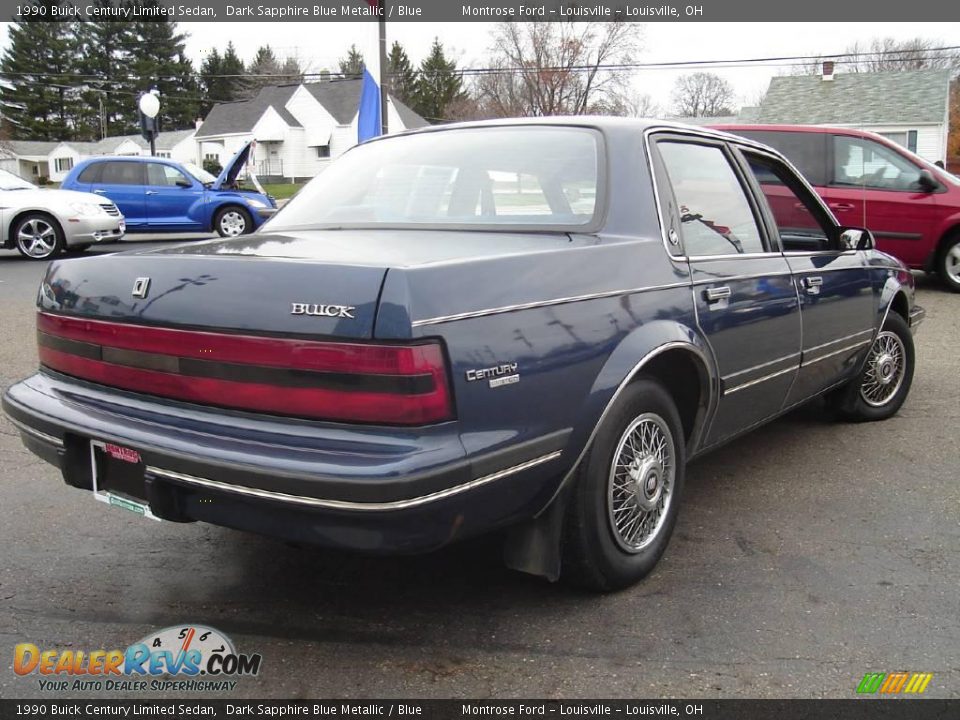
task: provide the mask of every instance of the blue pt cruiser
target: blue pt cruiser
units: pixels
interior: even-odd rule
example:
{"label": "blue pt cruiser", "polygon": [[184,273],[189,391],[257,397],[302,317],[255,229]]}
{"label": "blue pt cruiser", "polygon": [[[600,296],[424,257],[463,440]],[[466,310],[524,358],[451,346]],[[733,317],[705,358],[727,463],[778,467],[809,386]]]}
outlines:
{"label": "blue pt cruiser", "polygon": [[896,260],[876,250],[869,230],[842,227],[781,154],[754,142],[712,131],[633,120],[566,118],[463,124],[379,139],[347,152],[253,236],[52,263],[37,300],[40,372],[6,390],[2,405],[30,450],[60,468],[67,484],[145,517],[177,522],[202,521],[322,545],[372,552],[422,552],[480,533],[501,531],[510,567],[603,590],[627,586],[650,572],[666,548],[680,508],[687,461],[822,394],[841,416],[873,421],[894,415],[907,397],[915,368],[911,329],[922,320],[910,273]]}

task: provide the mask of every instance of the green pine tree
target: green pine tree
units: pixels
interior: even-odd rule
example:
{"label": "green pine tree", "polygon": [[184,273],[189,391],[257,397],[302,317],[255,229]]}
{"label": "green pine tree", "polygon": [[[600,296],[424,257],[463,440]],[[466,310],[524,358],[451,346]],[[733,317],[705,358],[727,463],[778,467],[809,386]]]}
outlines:
{"label": "green pine tree", "polygon": [[402,45],[395,40],[388,55],[388,77],[386,81],[390,95],[407,104],[414,103],[417,90],[418,74]]}
{"label": "green pine tree", "polygon": [[282,80],[281,76],[282,68],[269,44],[259,48],[253,60],[247,67],[246,71],[248,75],[245,92],[246,96],[251,97],[255,96],[262,87],[281,84]]}
{"label": "green pine tree", "polygon": [[[85,76],[80,86],[80,101],[77,109],[78,121],[77,138],[96,141],[107,135],[115,135],[134,131],[130,118],[136,104],[136,84],[131,74],[131,64],[138,47],[132,23],[126,22],[90,20],[77,23],[75,34],[78,54],[77,72]],[[110,0],[95,0],[94,5],[101,7],[110,5]]]}
{"label": "green pine tree", "polygon": [[351,45],[346,57],[339,59],[338,62],[341,74],[349,78],[355,78],[361,76],[363,71],[364,62],[362,53],[357,49],[355,45]]}
{"label": "green pine tree", "polygon": [[[11,126],[8,134],[17,139],[61,140],[73,138],[77,126],[76,109],[79,95],[76,62],[77,49],[71,22],[29,22],[16,20],[9,26],[9,44],[0,61],[0,72],[6,83],[0,87],[0,107],[5,125]],[[33,4],[50,7],[63,4],[56,0],[34,0]]]}
{"label": "green pine tree", "polygon": [[[168,20],[145,20],[132,23],[135,40],[140,49],[135,55],[130,69],[135,79],[136,96],[153,88],[159,89],[161,105],[159,118],[161,130],[175,130],[192,128],[195,120],[199,115],[199,88],[195,78],[192,63],[186,56],[185,47],[186,35],[178,32],[176,23]],[[130,103],[131,117],[134,127],[139,123],[135,96]],[[155,5],[159,0],[146,0],[145,5]]]}
{"label": "green pine tree", "polygon": [[456,70],[456,61],[446,58],[442,45],[436,37],[429,54],[421,63],[413,109],[426,119],[433,121],[446,119],[446,109],[452,104],[463,100],[467,97],[463,87],[463,78]]}
{"label": "green pine tree", "polygon": [[246,74],[246,67],[237,54],[231,40],[222,55],[214,47],[201,64],[200,78],[205,100],[202,108],[204,116],[217,103],[230,102],[240,99],[245,94],[247,81]]}

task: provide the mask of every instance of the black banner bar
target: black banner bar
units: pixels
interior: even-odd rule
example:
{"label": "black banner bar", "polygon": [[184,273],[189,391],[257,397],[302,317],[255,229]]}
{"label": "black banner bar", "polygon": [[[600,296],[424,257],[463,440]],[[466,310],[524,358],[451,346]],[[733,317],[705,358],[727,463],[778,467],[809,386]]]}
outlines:
{"label": "black banner bar", "polygon": [[723,21],[737,22],[780,21],[878,22],[923,21],[943,22],[960,19],[960,3],[926,0],[906,3],[889,0],[806,0],[802,2],[771,2],[759,0],[388,0],[372,6],[363,0],[275,0],[247,3],[231,0],[161,0],[157,3],[134,0],[102,4],[89,0],[72,0],[57,6],[35,4],[29,0],[0,0],[0,15],[6,19],[57,21],[80,19],[129,20],[166,19],[185,22],[224,21],[254,22],[273,21],[320,22],[354,22],[384,18],[387,22],[556,21],[582,20],[650,22]]}
{"label": "black banner bar", "polygon": [[259,700],[215,701],[188,699],[148,701],[122,700],[0,700],[0,718],[177,718],[294,718],[307,720],[315,718],[410,718],[434,720],[472,720],[476,718],[631,718],[638,720],[653,718],[691,718],[714,720],[946,720],[960,717],[960,700],[864,699],[851,700],[549,700]]}

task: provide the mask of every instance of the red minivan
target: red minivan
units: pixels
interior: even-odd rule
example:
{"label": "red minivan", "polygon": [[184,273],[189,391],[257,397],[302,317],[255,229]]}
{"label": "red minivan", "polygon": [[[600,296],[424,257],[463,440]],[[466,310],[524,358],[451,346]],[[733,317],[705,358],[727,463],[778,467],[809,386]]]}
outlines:
{"label": "red minivan", "polygon": [[[717,129],[752,139],[775,148],[788,157],[825,200],[841,224],[868,227],[874,233],[878,248],[898,258],[910,267],[937,273],[953,291],[960,292],[960,179],[880,135],[856,129],[791,125],[731,125],[711,126]],[[776,196],[773,188],[765,188],[769,199]],[[778,214],[790,212],[790,208],[782,208]]]}

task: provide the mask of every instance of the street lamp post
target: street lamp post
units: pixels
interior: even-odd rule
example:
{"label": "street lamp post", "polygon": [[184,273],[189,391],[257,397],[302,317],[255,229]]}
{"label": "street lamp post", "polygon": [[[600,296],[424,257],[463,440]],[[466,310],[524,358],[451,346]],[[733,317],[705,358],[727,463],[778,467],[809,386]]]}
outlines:
{"label": "street lamp post", "polygon": [[155,156],[155,142],[158,131],[159,121],[157,117],[160,109],[160,102],[155,89],[141,95],[139,101],[139,108],[141,116],[141,127],[142,135],[149,141],[151,156]]}

